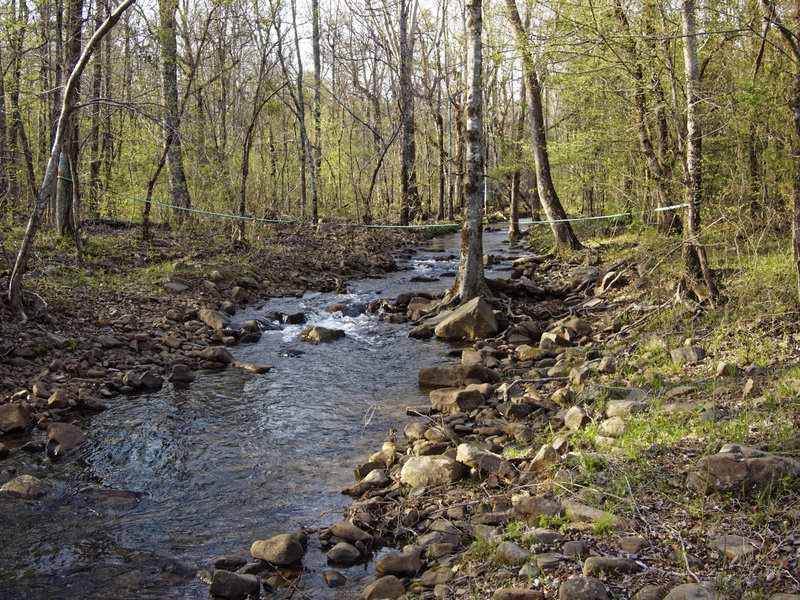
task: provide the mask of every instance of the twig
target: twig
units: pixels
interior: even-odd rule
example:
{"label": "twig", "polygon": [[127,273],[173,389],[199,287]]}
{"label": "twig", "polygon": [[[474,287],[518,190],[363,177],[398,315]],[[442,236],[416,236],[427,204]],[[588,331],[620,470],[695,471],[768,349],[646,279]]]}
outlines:
{"label": "twig", "polygon": [[648,313],[635,322],[631,324],[624,327],[618,332],[609,338],[610,341],[626,333],[642,324],[650,318],[655,314],[668,307],[672,303],[671,300],[656,307]]}

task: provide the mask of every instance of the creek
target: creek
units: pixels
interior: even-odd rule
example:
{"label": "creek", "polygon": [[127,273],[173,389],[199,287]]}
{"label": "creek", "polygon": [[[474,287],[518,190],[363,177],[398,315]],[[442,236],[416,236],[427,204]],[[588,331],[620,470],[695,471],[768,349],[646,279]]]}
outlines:
{"label": "creek", "polygon": [[[103,599],[152,598],[191,599],[208,597],[208,586],[194,575],[225,554],[248,557],[251,542],[308,526],[325,526],[342,519],[341,508],[351,501],[338,490],[354,483],[352,467],[380,448],[394,425],[402,438],[406,406],[428,402],[415,381],[420,367],[449,362],[447,344],[407,338],[408,325],[390,324],[362,311],[370,301],[410,291],[438,292],[452,286],[460,239],[457,233],[428,241],[408,258],[397,259],[400,270],[383,278],[349,282],[347,294],[309,293],[302,298],[276,298],[236,314],[236,322],[277,312],[306,314],[308,323],[265,332],[259,343],[231,348],[236,359],[275,365],[268,374],[255,375],[233,368],[220,372],[203,372],[185,389],[166,385],[160,392],[110,399],[106,412],[74,421],[86,433],[89,441],[74,454],[54,463],[41,454],[18,452],[0,466],[8,469],[12,460],[17,470],[55,483],[55,490],[40,502],[0,499],[0,599]],[[327,589],[320,575],[327,567],[316,536],[311,535],[300,588],[308,597],[327,599],[354,598],[375,575],[370,564],[342,570],[349,582],[343,589]],[[314,345],[300,341],[299,334],[307,324],[345,330],[346,337],[333,343]],[[484,233],[484,252],[514,258],[520,253],[508,245],[504,228]],[[330,313],[328,306],[342,303],[354,310]],[[503,276],[503,262],[498,272],[486,271],[489,277]],[[435,281],[412,282],[419,275]]]}

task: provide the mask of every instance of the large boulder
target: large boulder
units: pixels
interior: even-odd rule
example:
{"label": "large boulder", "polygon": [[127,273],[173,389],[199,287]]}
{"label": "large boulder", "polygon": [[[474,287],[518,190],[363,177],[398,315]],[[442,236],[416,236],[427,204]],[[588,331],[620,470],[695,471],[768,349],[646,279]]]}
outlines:
{"label": "large boulder", "polygon": [[0,406],[0,433],[8,434],[11,433],[21,433],[28,430],[32,426],[30,415],[28,409],[17,404],[8,404]]}
{"label": "large boulder", "polygon": [[425,367],[418,372],[418,383],[421,388],[455,388],[464,387],[469,380],[475,380],[484,383],[498,381],[499,377],[495,372],[480,365],[453,365]]}
{"label": "large boulder", "polygon": [[300,337],[305,341],[316,343],[326,343],[345,337],[345,332],[341,330],[327,328],[319,326],[312,326],[304,329]]}
{"label": "large boulder", "polygon": [[754,448],[732,444],[724,445],[718,454],[701,458],[687,480],[687,486],[695,492],[706,493],[713,491],[743,495],[759,494],[772,489],[783,480],[800,477],[800,461],[764,452]]}
{"label": "large boulder", "polygon": [[305,554],[305,547],[299,533],[290,533],[288,534],[281,534],[266,540],[258,540],[253,543],[251,547],[251,555],[256,559],[264,560],[274,565],[284,566],[293,564],[301,560]]}
{"label": "large boulder", "polygon": [[454,340],[465,339],[479,339],[493,336],[498,332],[499,326],[490,306],[481,297],[476,297],[459,307],[437,325],[434,331],[438,338]]}
{"label": "large boulder", "polygon": [[418,485],[429,486],[444,485],[456,482],[462,477],[463,469],[461,464],[446,456],[416,456],[408,459],[402,467],[400,479],[401,483],[414,487]]}
{"label": "large boulder", "polygon": [[47,454],[54,459],[65,455],[74,450],[85,442],[86,439],[84,433],[76,427],[70,424],[58,422],[54,422],[48,426],[46,434],[46,446]]}
{"label": "large boulder", "polygon": [[378,573],[382,575],[393,575],[399,577],[413,577],[418,572],[422,565],[420,557],[421,548],[407,546],[400,552],[389,552],[381,556],[375,564],[375,568]]}
{"label": "large boulder", "polygon": [[484,402],[484,397],[478,389],[454,388],[439,388],[431,391],[430,396],[432,408],[437,411],[447,414],[454,412],[474,410]]}

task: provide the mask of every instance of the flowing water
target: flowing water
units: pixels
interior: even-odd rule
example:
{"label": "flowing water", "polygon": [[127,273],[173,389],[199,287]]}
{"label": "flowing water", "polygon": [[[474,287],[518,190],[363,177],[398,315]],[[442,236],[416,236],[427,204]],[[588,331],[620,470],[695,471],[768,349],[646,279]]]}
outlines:
{"label": "flowing water", "polygon": [[[447,361],[448,345],[407,338],[408,325],[389,324],[358,310],[376,298],[391,298],[410,290],[440,291],[452,285],[461,236],[449,235],[429,242],[411,258],[398,261],[403,269],[384,278],[351,282],[348,294],[310,293],[302,298],[274,299],[236,315],[237,321],[264,317],[275,311],[307,314],[308,323],[345,330],[346,337],[330,344],[311,345],[298,340],[304,325],[285,325],[281,330],[265,332],[259,343],[230,349],[237,359],[275,365],[268,374],[254,375],[235,369],[202,374],[186,389],[167,387],[157,393],[112,399],[107,411],[75,422],[87,433],[88,442],[73,455],[57,462],[19,451],[0,465],[56,483],[53,492],[43,501],[29,502],[0,498],[0,599],[208,598],[208,588],[194,574],[223,555],[248,556],[251,542],[312,525],[328,525],[342,518],[341,507],[350,502],[337,491],[354,483],[352,466],[379,448],[393,425],[402,430],[405,406],[428,401],[415,384],[419,368]],[[347,569],[348,587],[329,591],[320,577],[326,566],[315,537],[311,536],[301,587],[307,597],[327,599],[354,598],[374,575],[370,566]],[[484,234],[484,251],[514,257],[503,230]],[[326,307],[342,303],[357,310],[330,314]],[[439,281],[415,283],[410,278],[422,275]]]}

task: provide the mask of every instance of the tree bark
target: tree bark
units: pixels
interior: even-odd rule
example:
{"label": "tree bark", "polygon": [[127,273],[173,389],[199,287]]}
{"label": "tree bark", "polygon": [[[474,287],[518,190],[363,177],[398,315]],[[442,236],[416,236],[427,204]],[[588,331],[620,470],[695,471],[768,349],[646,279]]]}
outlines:
{"label": "tree bark", "polygon": [[700,91],[700,75],[697,55],[695,15],[695,0],[682,0],[681,9],[681,18],[684,40],[684,57],[686,77],[687,121],[687,165],[688,177],[686,183],[686,195],[688,205],[686,209],[686,240],[684,246],[684,261],[688,276],[695,280],[703,280],[708,288],[712,301],[716,300],[718,291],[711,275],[704,247],[699,240],[699,205],[703,198],[701,173],[702,167],[702,132],[699,115]]}
{"label": "tree bark", "polygon": [[[314,133],[313,156],[314,165],[317,182],[317,187],[322,164],[322,140],[321,107],[321,61],[319,0],[312,0],[312,44],[314,71],[314,110],[313,114],[314,122]],[[315,219],[318,217],[317,194],[312,197],[313,206],[312,210]]]}
{"label": "tree bark", "polygon": [[413,56],[413,43],[408,39],[414,35],[412,24],[412,30],[409,35],[409,2],[413,3],[417,0],[400,0],[400,29],[399,33],[400,51],[400,72],[399,77],[402,133],[401,138],[401,208],[400,220],[401,225],[408,225],[410,221],[417,217],[420,209],[420,204],[416,172],[416,163],[414,100],[411,79],[411,72]]}
{"label": "tree bark", "polygon": [[520,107],[516,127],[514,143],[514,154],[515,164],[511,179],[510,201],[509,212],[509,227],[508,236],[510,240],[518,239],[520,235],[519,226],[519,210],[521,191],[521,165],[522,153],[521,148],[523,140],[525,124],[525,117],[527,110],[525,78],[523,77],[521,84],[520,97]]}
{"label": "tree bark", "polygon": [[[71,167],[77,168],[78,164],[79,141],[78,123],[77,116],[72,112],[66,123],[62,148],[62,157],[59,161],[59,168],[57,185],[56,222],[59,235],[63,237],[74,237],[76,230],[74,215],[73,199],[78,196],[76,176]],[[69,0],[67,7],[67,17],[66,21],[67,38],[65,46],[64,71],[72,71],[81,53],[81,45],[83,0]],[[75,95],[80,94],[80,79],[76,80]]]}
{"label": "tree bark", "polygon": [[[92,69],[92,98],[95,102],[92,109],[90,140],[90,150],[91,154],[90,163],[89,192],[89,210],[96,215],[99,210],[99,176],[101,163],[100,152],[100,125],[102,108],[98,100],[101,95],[103,76],[103,44],[100,44],[95,52]],[[99,27],[103,19],[103,11],[99,0],[94,1],[94,10],[95,28]]]}
{"label": "tree bark", "polygon": [[558,252],[583,248],[569,222],[564,221],[567,217],[556,192],[552,179],[547,147],[543,105],[541,95],[541,88],[529,41],[529,34],[521,21],[515,0],[506,0],[507,15],[513,27],[519,53],[522,60],[529,94],[531,110],[532,142],[536,167],[537,185],[540,200],[548,219]]}
{"label": "tree bark", "polygon": [[445,297],[445,303],[457,301],[463,303],[475,297],[489,295],[488,287],[484,278],[483,251],[482,239],[485,152],[483,116],[482,35],[482,0],[473,0],[467,5],[468,17],[468,64],[470,85],[467,106],[467,124],[466,128],[467,154],[465,186],[466,215],[462,228],[461,250],[458,270],[454,285]]}
{"label": "tree bark", "polygon": [[177,0],[159,0],[160,29],[162,62],[162,72],[165,107],[164,119],[168,146],[167,163],[170,173],[170,198],[177,218],[183,221],[184,213],[183,208],[191,208],[191,203],[182,158],[182,148],[179,127],[178,84],[177,77],[178,56],[177,49],[176,14],[178,4]]}

